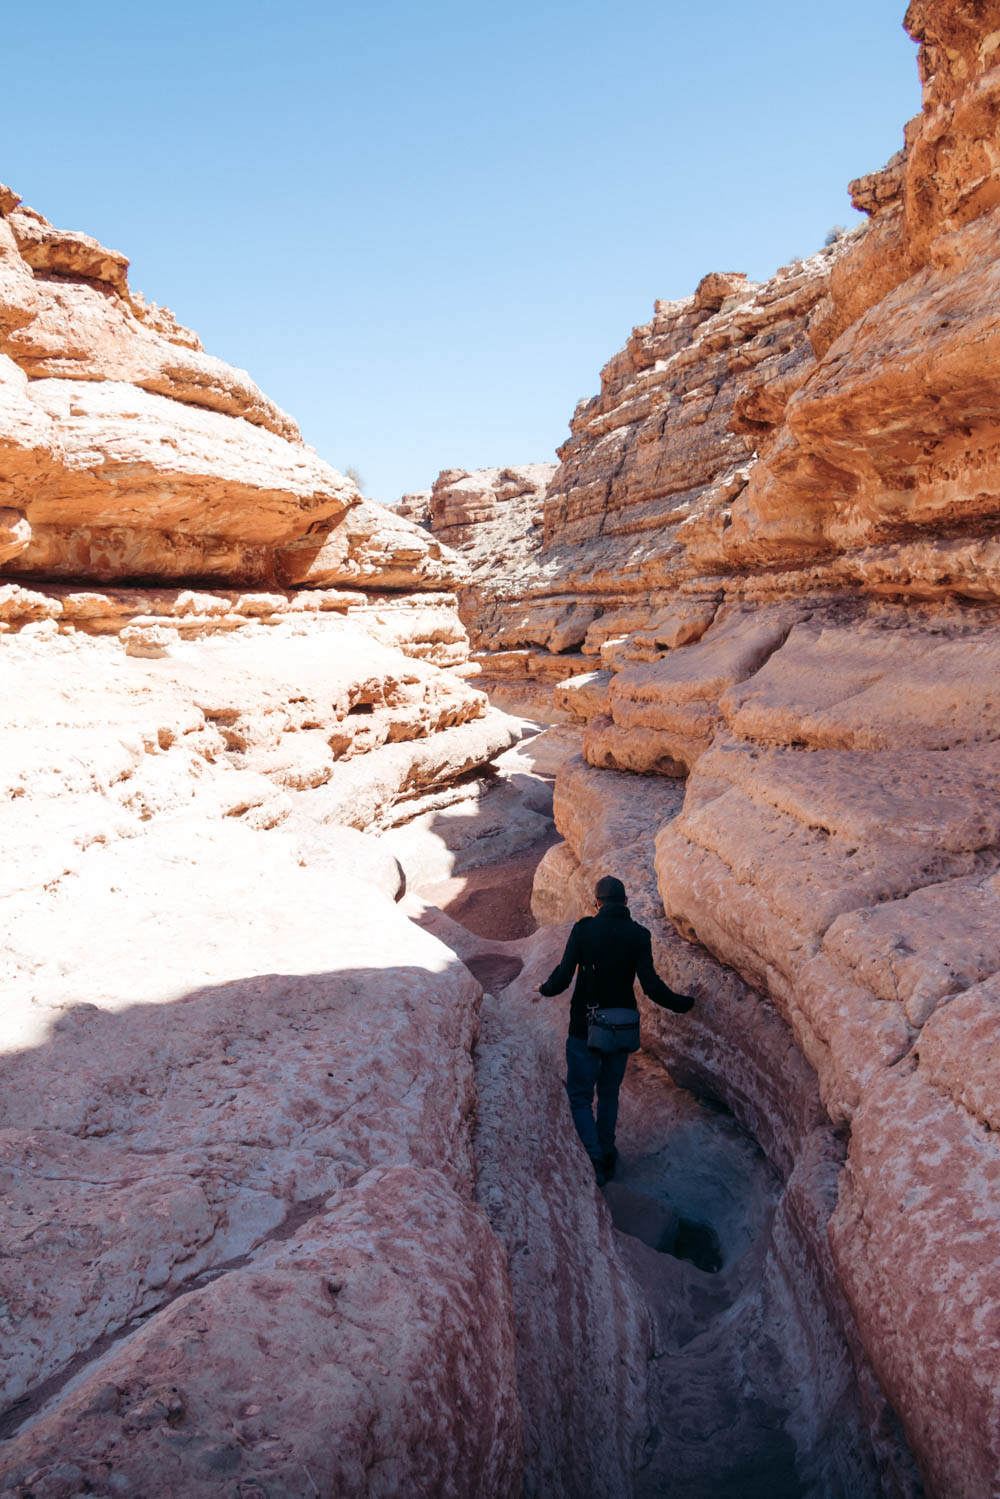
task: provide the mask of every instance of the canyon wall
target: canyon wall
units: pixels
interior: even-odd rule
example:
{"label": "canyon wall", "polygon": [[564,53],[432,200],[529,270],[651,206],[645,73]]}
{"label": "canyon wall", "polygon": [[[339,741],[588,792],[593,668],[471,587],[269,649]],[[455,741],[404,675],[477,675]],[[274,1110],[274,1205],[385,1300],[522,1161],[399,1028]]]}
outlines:
{"label": "canyon wall", "polygon": [[[494,618],[500,598],[515,615],[522,606],[522,591],[530,586],[533,565],[544,540],[543,522],[545,494],[557,468],[556,464],[527,464],[476,470],[446,469],[440,472],[431,490],[401,497],[395,512],[416,521],[458,553],[469,569],[459,590],[459,612],[473,640],[482,647],[486,623]],[[509,711],[543,719],[552,717],[551,686],[567,674],[568,666],[563,659],[549,667],[547,651],[499,650],[492,648],[473,654],[473,668],[494,704]],[[552,650],[562,649],[558,637]]]}
{"label": "canyon wall", "polygon": [[556,819],[565,841],[546,856],[536,882],[535,911],[550,922],[581,915],[598,873],[623,877],[674,987],[696,991],[700,1005],[682,1026],[648,1014],[649,1043],[682,1082],[725,1102],[763,1145],[792,1194],[790,1252],[810,1259],[850,1351],[887,1488],[911,1485],[897,1416],[931,1495],[971,1499],[1000,1490],[1000,1339],[994,1283],[1000,1248],[1000,1154],[996,1148],[1000,865],[996,749],[1000,733],[997,521],[1000,516],[1000,423],[996,379],[1000,226],[1000,9],[929,0],[911,5],[905,23],[919,46],[924,105],[889,166],[851,185],[868,222],[757,287],[734,273],[708,275],[688,300],[662,304],[603,371],[601,393],[578,407],[545,500],[543,545],[472,594],[467,616],[482,672],[535,708],[556,680],[548,717],[568,716],[584,727],[582,751],[557,780]]}
{"label": "canyon wall", "polygon": [[[443,472],[432,490],[387,513],[305,448],[292,420],[171,316],[129,288],[126,257],[49,222],[0,188],[0,591],[5,859],[0,1123],[9,1244],[0,1269],[0,1491],[14,1499],[133,1494],[533,1496],[644,1499],[660,1493],[975,1499],[1000,1491],[998,1045],[1000,1030],[998,719],[996,309],[1000,6],[928,0],[906,15],[919,46],[925,105],[890,165],[852,185],[869,222],[763,284],[717,272],[635,332],[574,416],[560,464]],[[558,1080],[565,1007],[534,992],[601,873],[622,877],[666,979],[698,1000],[683,1018],[643,1006],[645,1053],[628,1071],[621,1136],[630,1189],[604,1202],[574,1136]],[[545,785],[522,768],[500,787],[491,768],[517,736],[495,704],[568,723],[550,742],[559,833],[534,878],[535,935],[491,942],[400,898],[434,851],[434,874],[544,845]],[[698,1268],[662,1248],[679,1207],[718,1230],[720,1262]],[[633,1219],[644,1191],[660,1206],[645,1241]]]}
{"label": "canyon wall", "polygon": [[453,596],[464,564],[418,526],[370,502],[303,444],[295,426],[245,375],[203,352],[196,336],[128,288],[126,259],[81,233],[59,231],[0,189],[0,758],[4,840],[0,1128],[6,1224],[0,1283],[0,1491],[19,1496],[427,1492],[514,1496],[522,1489],[523,1439],[507,1261],[475,1196],[473,1052],[482,990],[451,951],[399,912],[405,869],[375,834],[489,795],[488,763],[516,739],[511,726],[465,678],[469,644]]}

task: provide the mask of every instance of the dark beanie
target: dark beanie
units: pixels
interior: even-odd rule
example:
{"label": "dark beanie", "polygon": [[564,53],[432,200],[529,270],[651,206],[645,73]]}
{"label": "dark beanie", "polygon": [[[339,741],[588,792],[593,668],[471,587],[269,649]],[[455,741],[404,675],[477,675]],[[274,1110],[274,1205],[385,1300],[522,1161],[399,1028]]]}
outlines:
{"label": "dark beanie", "polygon": [[627,904],[627,898],[624,885],[620,880],[612,876],[604,876],[597,883],[595,889],[595,898],[600,901]]}

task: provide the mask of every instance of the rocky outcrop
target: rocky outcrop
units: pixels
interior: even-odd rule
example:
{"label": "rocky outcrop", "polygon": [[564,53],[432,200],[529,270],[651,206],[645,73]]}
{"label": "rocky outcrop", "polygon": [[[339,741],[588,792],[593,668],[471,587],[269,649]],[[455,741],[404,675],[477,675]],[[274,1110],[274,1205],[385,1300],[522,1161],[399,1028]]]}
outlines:
{"label": "rocky outcrop", "polygon": [[824,295],[832,266],[843,249],[839,244],[783,270],[765,286],[754,285],[741,276],[710,275],[687,301],[658,303],[653,321],[635,330],[626,348],[603,369],[601,394],[577,407],[558,470],[549,483],[544,509],[544,549],[538,563],[495,568],[491,609],[482,609],[472,643],[482,651],[545,650],[554,655],[591,657],[591,667],[625,638],[651,628],[655,640],[635,642],[637,652],[654,651],[660,612],[676,607],[678,586],[722,560],[733,502],[746,486],[758,445],[766,390],[769,421],[779,418],[782,398],[806,378],[815,362],[806,333],[809,316]]}
{"label": "rocky outcrop", "polygon": [[0,611],[4,930],[0,1110],[9,1245],[0,1276],[0,1490],[19,1499],[67,1499],[70,1494],[366,1494],[380,1488],[514,1497],[522,1489],[523,1437],[507,1259],[474,1195],[475,1046],[482,990],[450,951],[399,913],[405,869],[372,834],[441,815],[498,780],[487,767],[517,734],[466,680],[469,641],[454,604],[463,564],[418,526],[376,506],[302,444],[296,428],[243,374],[204,354],[197,337],[129,291],[126,259],[83,234],[60,232],[4,189],[0,194]]}
{"label": "rocky outcrop", "polygon": [[[481,645],[488,635],[499,597],[512,597],[506,576],[528,567],[543,541],[543,509],[547,488],[556,470],[556,464],[531,464],[469,471],[454,469],[440,471],[432,490],[402,497],[396,512],[418,521],[460,556],[468,569],[458,593],[460,614],[474,644]],[[491,651],[473,656],[475,668],[482,678],[478,685],[489,691],[494,704],[513,712],[549,717],[550,683],[566,675],[570,668],[565,662],[547,677],[545,664],[528,665],[525,651]]]}
{"label": "rocky outcrop", "polygon": [[0,534],[4,570],[23,578],[142,583],[180,581],[287,587],[339,584],[388,589],[439,589],[456,578],[456,567],[422,529],[362,500],[355,486],[305,447],[294,422],[263,394],[247,374],[204,352],[198,337],[128,287],[128,258],[77,231],[61,231],[4,188],[0,197],[0,501],[12,517]]}
{"label": "rocky outcrop", "polygon": [[994,1141],[997,883],[995,660],[1000,643],[995,545],[999,427],[990,354],[995,328],[996,108],[1000,11],[933,0],[911,6],[906,23],[919,42],[925,105],[889,166],[851,186],[870,222],[760,287],[729,274],[707,278],[687,302],[663,305],[603,372],[601,394],[577,410],[545,503],[544,544],[534,558],[497,572],[491,616],[473,642],[541,703],[555,681],[550,711],[583,725],[582,755],[559,772],[554,812],[565,841],[546,854],[535,882],[535,912],[561,922],[584,911],[597,873],[621,876],[674,984],[700,996],[689,1026],[672,1029],[650,1014],[648,1043],[681,1082],[724,1102],[761,1143],[790,1194],[788,1254],[810,1272],[848,1360],[885,1492],[915,1492],[898,1416],[929,1494],[972,1499],[1000,1486],[1000,1372],[990,1317],[992,1268],[1000,1252],[999,1159]]}
{"label": "rocky outcrop", "polygon": [[552,716],[551,684],[615,661],[656,659],[672,644],[705,628],[725,587],[714,574],[730,567],[729,536],[734,510],[758,458],[762,435],[781,419],[784,403],[816,366],[809,338],[810,319],[826,296],[832,270],[857,233],[757,285],[738,274],[710,273],[688,300],[657,303],[653,321],[633,330],[628,346],[603,369],[601,394],[577,406],[557,470],[547,476],[541,527],[517,545],[486,518],[472,541],[456,517],[490,512],[477,497],[496,474],[439,477],[440,499],[430,503],[427,524],[446,539],[455,527],[465,553],[474,552],[478,572],[462,592],[462,606],[483,684],[499,704],[543,718]]}
{"label": "rocky outcrop", "polygon": [[221,1482],[253,1493],[370,1492],[376,1468],[399,1484],[488,1496],[518,1493],[522,1446],[509,1298],[501,1251],[473,1197],[471,1045],[478,1031],[479,988],[445,948],[407,922],[366,871],[333,870],[335,837],[321,862],[304,859],[294,840],[228,823],[196,833],[175,823],[91,858],[84,894],[66,880],[17,925],[21,977],[6,984],[3,1126],[9,1245],[3,1284],[5,1318],[13,1334],[4,1363],[8,1418],[0,1490],[55,1498],[72,1493],[217,1494]]}
{"label": "rocky outcrop", "polygon": [[466,555],[475,577],[502,552],[530,552],[542,538],[538,535],[547,485],[555,472],[555,464],[544,463],[470,471],[442,470],[429,493],[427,521],[430,529],[450,546]]}
{"label": "rocky outcrop", "polygon": [[[577,407],[545,505],[543,566],[505,567],[498,552],[492,616],[482,611],[473,632],[474,648],[647,658],[658,613],[682,597],[701,601],[847,590],[884,597],[997,599],[1000,586],[990,522],[996,513],[990,341],[995,335],[993,167],[982,143],[993,136],[994,55],[987,11],[971,24],[960,7],[942,3],[911,7],[907,22],[920,43],[926,107],[906,128],[906,147],[884,170],[852,183],[853,198],[870,222],[758,287],[738,275],[712,273],[685,301],[657,304],[654,317],[603,370],[601,394]],[[524,676],[532,681],[541,668],[524,659]]]}
{"label": "rocky outcrop", "polygon": [[[1000,1388],[993,1285],[1000,1243],[996,1086],[1000,808],[997,796],[994,319],[997,8],[928,0],[907,13],[920,46],[925,105],[892,163],[852,187],[870,223],[762,285],[717,272],[637,331],[576,415],[543,504],[518,470],[442,475],[426,508],[465,553],[472,578],[414,517],[387,517],[302,447],[293,428],[241,375],[209,362],[192,334],[129,291],[123,257],[51,226],[0,190],[0,646],[4,659],[6,1038],[0,1093],[13,1252],[4,1260],[5,1492],[20,1499],[99,1494],[394,1492],[636,1496],[664,1492],[980,1499],[1000,1488]],[[557,1076],[564,1013],[534,992],[601,873],[622,877],[666,979],[698,1000],[684,1018],[642,1007],[646,1055],[631,1067],[621,1127],[624,1181],[601,1201],[567,1119]],[[537,849],[547,822],[544,777],[513,771],[501,795],[482,768],[514,735],[469,683],[452,588],[473,627],[481,682],[534,710],[572,718],[552,748],[559,841],[538,865],[533,906],[557,930],[487,941],[432,908],[394,903],[408,880],[461,876],[493,847]],[[473,929],[491,887],[470,879],[460,898]],[[473,971],[505,993],[484,1000]]]}

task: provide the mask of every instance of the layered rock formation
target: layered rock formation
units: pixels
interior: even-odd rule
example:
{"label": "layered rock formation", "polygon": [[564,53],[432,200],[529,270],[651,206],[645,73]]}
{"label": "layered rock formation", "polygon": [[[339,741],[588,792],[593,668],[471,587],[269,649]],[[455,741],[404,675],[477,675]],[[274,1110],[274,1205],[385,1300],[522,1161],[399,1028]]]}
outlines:
{"label": "layered rock formation", "polygon": [[[577,410],[559,468],[443,474],[433,492],[389,517],[302,447],[291,420],[128,286],[124,257],[52,226],[0,189],[0,651],[4,667],[6,1032],[0,1105],[12,1253],[3,1260],[4,1413],[0,1489],[17,1499],[74,1499],[77,1494],[411,1494],[646,1497],[658,1494],[979,1499],[1000,1489],[997,1118],[999,805],[996,792],[995,382],[991,379],[1000,9],[927,0],[906,17],[920,43],[925,107],[890,166],[853,185],[870,223],[762,286],[714,273],[685,302],[664,304],[605,370],[601,394]],[[621,1126],[625,1186],[602,1201],[575,1140],[558,1083],[564,1010],[533,993],[601,873],[623,878],[666,978],[699,1001],[681,1020],[644,1006],[645,1057],[631,1066]],[[535,936],[489,941],[403,894],[403,886],[545,841],[544,755],[556,765],[557,842],[538,867]],[[495,699],[573,720],[499,786],[483,768],[514,736],[470,684],[454,586]],[[484,1000],[472,972],[508,989]]]}
{"label": "layered rock formation", "polygon": [[[461,556],[469,571],[458,592],[460,615],[474,642],[481,643],[485,621],[493,618],[498,586],[505,597],[510,597],[509,573],[522,578],[543,542],[543,508],[548,485],[556,471],[556,464],[531,464],[502,468],[441,470],[431,490],[402,496],[396,512],[417,521]],[[527,652],[494,650],[473,658],[483,686],[497,706],[544,719],[551,704],[549,686],[566,675],[567,665],[564,661],[546,676],[546,664],[537,651],[531,657],[530,680],[526,680]]]}
{"label": "layered rock formation", "polygon": [[[0,1489],[18,1495],[249,1493],[367,1493],[420,1482],[428,1492],[518,1493],[522,1435],[502,1253],[472,1197],[471,1121],[475,1098],[470,1049],[478,1028],[479,987],[441,944],[417,931],[372,884],[373,873],[302,864],[293,840],[272,833],[265,855],[254,833],[230,822],[181,845],[164,827],[157,862],[139,837],[92,860],[85,902],[65,881],[59,897],[59,961],[41,928],[32,968],[8,990],[17,1016],[22,994],[40,1023],[4,1065],[4,1131],[9,1257],[5,1262],[6,1390],[10,1423],[22,1428],[4,1448]],[[101,931],[101,963],[94,962],[94,929]],[[20,957],[32,938],[19,930]]]}
{"label": "layered rock formation", "polygon": [[578,409],[546,500],[544,545],[533,559],[498,575],[473,637],[532,697],[565,666],[551,709],[586,725],[581,757],[559,775],[555,816],[566,841],[547,854],[535,886],[539,917],[560,922],[584,911],[597,873],[621,875],[676,987],[696,989],[702,1003],[681,1035],[650,1014],[650,1042],[680,1079],[726,1103],[759,1140],[787,1184],[791,1258],[810,1262],[851,1357],[886,1491],[912,1492],[915,1479],[893,1423],[897,1414],[930,1494],[968,1499],[1000,1489],[1000,1367],[992,1280],[1000,1248],[1000,1160],[995,1143],[998,834],[994,742],[1000,735],[994,679],[1000,632],[994,535],[1000,497],[994,469],[1000,434],[990,351],[996,335],[998,9],[930,0],[910,6],[906,25],[919,44],[925,103],[892,163],[851,187],[869,223],[758,288],[733,275],[707,277],[688,301],[663,305],[603,372],[601,394]]}
{"label": "layered rock formation", "polygon": [[261,392],[246,374],[205,353],[197,336],[128,288],[128,259],[83,234],[58,230],[4,187],[0,193],[0,496],[5,506],[2,539],[5,569],[21,576],[139,582],[216,579],[245,585],[354,584],[388,587],[436,587],[455,572],[437,546],[378,507],[364,507],[355,485],[320,461],[303,442],[294,422]]}
{"label": "layered rock formation", "polygon": [[372,832],[490,799],[489,761],[515,741],[511,727],[461,675],[469,650],[452,591],[464,568],[422,529],[369,502],[303,445],[295,427],[243,374],[204,354],[196,337],[128,289],[125,259],[82,234],[58,231],[4,189],[0,198],[0,632],[4,860],[0,1117],[8,1239],[0,1280],[0,1488],[6,1494],[285,1494],[398,1492],[518,1494],[524,1460],[512,1317],[504,1254],[474,1196],[472,1055],[482,991],[449,950],[398,913],[405,871]]}
{"label": "layered rock formation", "polygon": [[[496,701],[516,711],[551,716],[553,684],[617,661],[654,659],[675,642],[698,635],[711,619],[720,584],[703,576],[726,566],[734,503],[746,488],[768,425],[780,421],[785,400],[815,365],[806,327],[826,295],[832,268],[857,237],[857,232],[807,260],[781,269],[771,282],[758,286],[739,273],[705,276],[691,299],[657,303],[653,321],[634,330],[626,348],[603,369],[601,394],[577,406],[558,469],[547,478],[541,528],[526,545],[482,532],[478,545],[479,576],[462,590],[462,609],[484,684]],[[429,506],[426,522],[435,533],[448,536],[448,505]],[[678,591],[693,602],[679,604]]]}

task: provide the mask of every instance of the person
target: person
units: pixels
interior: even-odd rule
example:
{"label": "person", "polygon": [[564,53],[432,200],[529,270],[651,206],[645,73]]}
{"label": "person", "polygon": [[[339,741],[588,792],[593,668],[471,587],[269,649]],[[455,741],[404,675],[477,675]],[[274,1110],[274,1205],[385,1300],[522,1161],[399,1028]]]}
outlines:
{"label": "person", "polygon": [[[588,1048],[588,1014],[599,1008],[638,1008],[633,985],[637,976],[649,1000],[676,1013],[687,1013],[695,1003],[692,997],[675,993],[656,973],[652,957],[650,931],[631,919],[624,884],[614,876],[604,876],[595,885],[595,915],[577,920],[570,933],[561,962],[536,991],[547,998],[564,992],[578,967],[580,971],[571,1000],[566,1052],[567,1070],[566,1087],[576,1130],[593,1164],[599,1186],[614,1176],[617,1160],[615,1141],[619,1091],[626,1069],[629,1051],[601,1051]],[[595,1091],[597,1098],[596,1121],[593,1108]]]}

